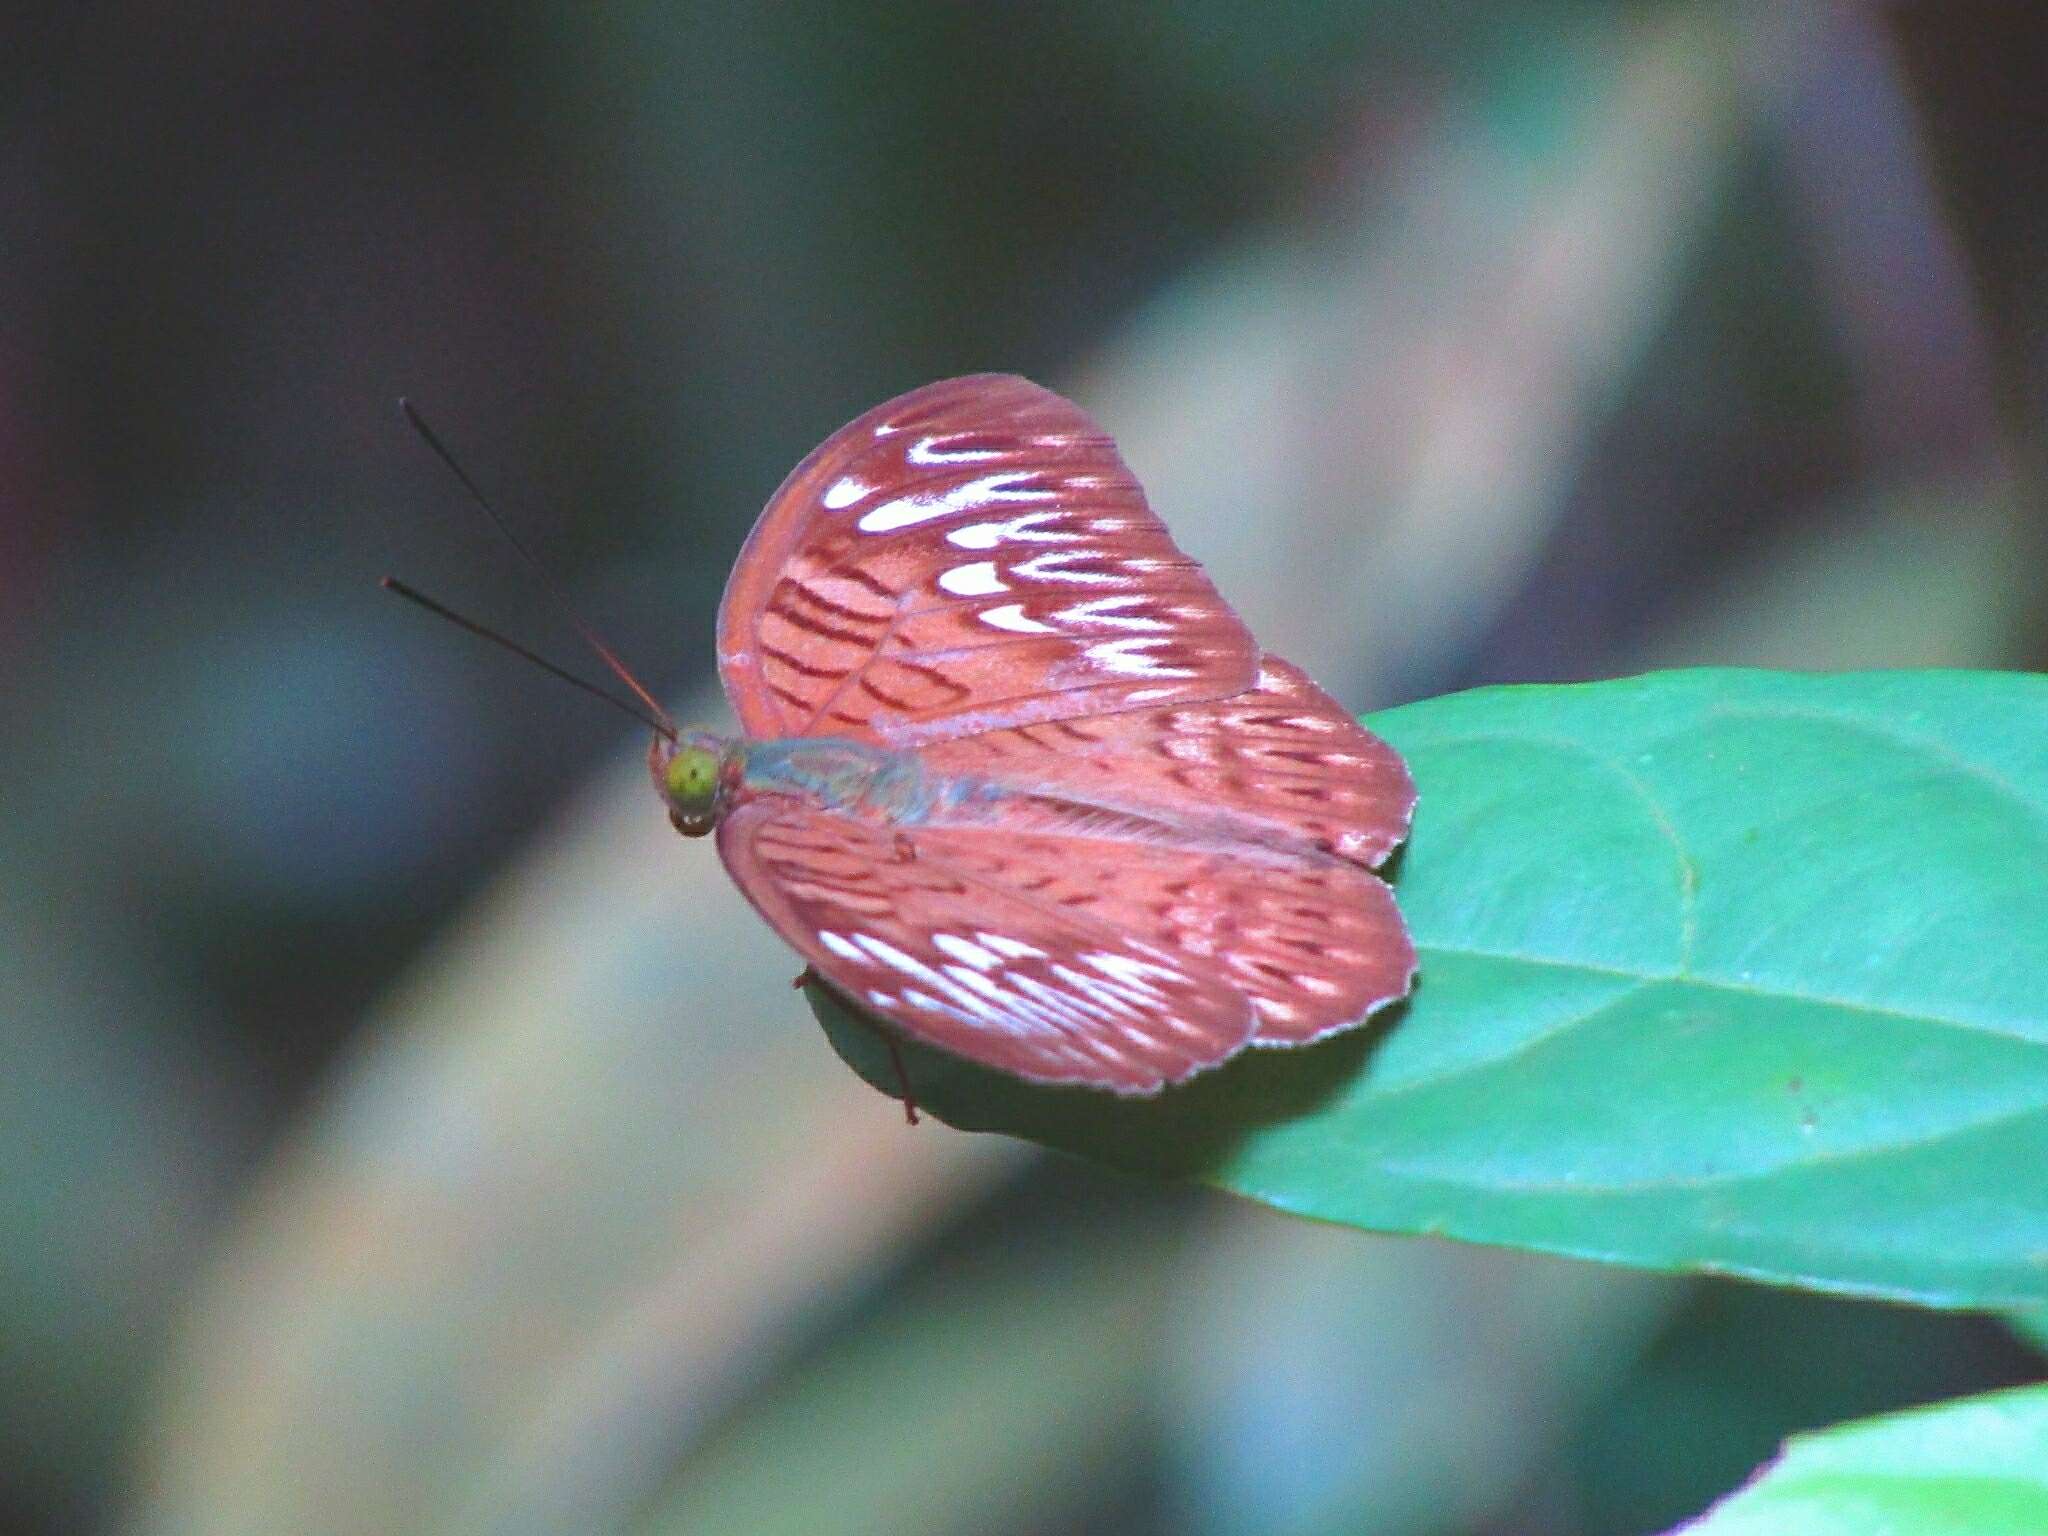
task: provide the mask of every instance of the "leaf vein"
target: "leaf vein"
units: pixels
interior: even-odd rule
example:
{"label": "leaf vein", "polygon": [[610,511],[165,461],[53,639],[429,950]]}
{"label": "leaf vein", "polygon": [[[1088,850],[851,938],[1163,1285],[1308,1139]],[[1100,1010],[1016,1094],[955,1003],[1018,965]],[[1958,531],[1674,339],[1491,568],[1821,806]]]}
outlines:
{"label": "leaf vein", "polygon": [[2027,1031],[2024,1024],[2013,1025],[1930,1012],[1916,1012],[1855,999],[1773,987],[1683,970],[1652,972],[1616,966],[1452,944],[1432,943],[1418,939],[1418,948],[1434,953],[1568,970],[1644,983],[1674,983],[1765,999],[1808,1004],[1913,1024],[1925,1024],[1988,1036],[2035,1048],[2048,1046],[2048,1038]]}

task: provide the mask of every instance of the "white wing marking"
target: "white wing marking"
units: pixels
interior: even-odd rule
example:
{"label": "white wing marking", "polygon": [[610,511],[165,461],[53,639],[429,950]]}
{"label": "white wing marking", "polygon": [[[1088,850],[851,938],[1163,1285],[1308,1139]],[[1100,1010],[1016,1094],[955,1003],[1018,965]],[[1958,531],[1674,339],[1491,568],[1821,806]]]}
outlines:
{"label": "white wing marking", "polygon": [[1058,633],[1056,627],[1025,616],[1021,602],[981,610],[977,616],[981,622],[993,627],[1021,634]]}
{"label": "white wing marking", "polygon": [[990,550],[1006,543],[1068,543],[1082,540],[1086,536],[1077,532],[1044,529],[1042,525],[1062,518],[1064,514],[1057,512],[1028,513],[1011,519],[964,525],[947,533],[948,541],[958,547],[977,550]]}
{"label": "white wing marking", "polygon": [[959,596],[983,596],[1009,591],[1008,585],[998,578],[996,561],[980,561],[952,567],[941,574],[936,584],[944,591]]}
{"label": "white wing marking", "polygon": [[864,533],[888,532],[973,508],[1003,502],[1056,500],[1058,491],[1019,485],[1036,477],[1030,472],[1007,472],[966,482],[940,493],[915,493],[886,502],[863,514],[855,526]]}
{"label": "white wing marking", "polygon": [[821,498],[822,505],[829,510],[841,510],[857,502],[869,494],[873,488],[853,476],[844,476],[833,483],[825,492]]}
{"label": "white wing marking", "polygon": [[938,445],[955,441],[953,436],[936,435],[922,437],[906,451],[906,458],[909,462],[923,466],[934,466],[983,461],[1001,456],[1001,450],[988,448],[945,450]]}
{"label": "white wing marking", "polygon": [[947,955],[979,970],[994,969],[1002,964],[1001,956],[990,950],[952,933],[938,932],[932,935],[932,944]]}
{"label": "white wing marking", "polygon": [[1162,679],[1195,676],[1194,669],[1166,666],[1146,652],[1173,643],[1169,637],[1145,637],[1101,641],[1087,647],[1083,654],[1100,665],[1105,670],[1119,675]]}

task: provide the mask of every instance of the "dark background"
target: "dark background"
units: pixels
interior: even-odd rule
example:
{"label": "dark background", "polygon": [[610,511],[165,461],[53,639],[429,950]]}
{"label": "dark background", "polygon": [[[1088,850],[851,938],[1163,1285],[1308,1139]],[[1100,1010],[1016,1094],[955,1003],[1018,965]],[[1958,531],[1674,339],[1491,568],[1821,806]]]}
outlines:
{"label": "dark background", "polygon": [[0,1530],[1641,1531],[1693,1514],[1797,1427],[2041,1373],[1999,1324],[1308,1229],[1221,1199],[1136,1185],[930,1129],[911,1136],[830,1057],[704,848],[677,849],[632,766],[634,727],[377,593],[389,569],[576,665],[574,634],[398,420],[395,396],[419,400],[593,620],[666,696],[704,700],[716,595],[759,503],[811,444],[869,403],[945,373],[999,367],[1074,391],[1120,439],[1168,518],[1261,634],[1362,709],[1484,681],[1597,677],[1658,664],[2048,666],[2042,464],[2048,21],[2017,5],[1369,4],[668,7],[163,3],[9,7],[0,31]]}

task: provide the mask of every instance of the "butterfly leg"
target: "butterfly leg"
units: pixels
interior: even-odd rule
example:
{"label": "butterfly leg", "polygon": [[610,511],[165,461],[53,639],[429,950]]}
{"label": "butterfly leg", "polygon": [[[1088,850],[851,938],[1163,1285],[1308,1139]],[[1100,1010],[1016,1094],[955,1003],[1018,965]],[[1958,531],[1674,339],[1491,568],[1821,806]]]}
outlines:
{"label": "butterfly leg", "polygon": [[893,1035],[885,1032],[883,1038],[891,1059],[899,1084],[907,1123],[914,1127],[920,1123],[914,1094],[898,1042]]}
{"label": "butterfly leg", "polygon": [[[905,1063],[895,1037],[885,1031],[878,1031],[887,1047],[900,1087],[907,1123],[913,1127],[920,1123],[914,1093],[911,1087]],[[820,979],[813,967],[807,964],[792,982],[792,987],[799,990]]]}

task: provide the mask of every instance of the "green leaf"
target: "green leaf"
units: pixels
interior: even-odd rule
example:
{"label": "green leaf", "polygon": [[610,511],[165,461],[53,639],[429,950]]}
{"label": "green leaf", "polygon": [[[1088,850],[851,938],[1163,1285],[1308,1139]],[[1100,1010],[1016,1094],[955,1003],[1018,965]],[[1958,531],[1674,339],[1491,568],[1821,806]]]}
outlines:
{"label": "green leaf", "polygon": [[1684,1536],[1970,1536],[2033,1536],[2048,1528],[2048,1387],[2030,1386],[1867,1420],[1796,1438],[1755,1480],[1683,1529]]}
{"label": "green leaf", "polygon": [[[1586,685],[1484,689],[1391,710],[1368,721],[1407,755],[1422,794],[1413,836],[1394,877],[1423,960],[1416,996],[1366,1027],[1306,1052],[1255,1052],[1149,1101],[1031,1086],[919,1046],[904,1051],[919,1102],[960,1128],[1006,1131],[1131,1169],[1202,1179],[1292,1212],[1373,1229],[1433,1233],[1658,1268],[1704,1270],[1942,1305],[2020,1307],[2048,1301],[2048,788],[2048,677],[1987,672],[1819,676],[1695,670]],[[813,995],[834,1047],[874,1085],[896,1089],[886,1050],[859,1017]]]}

